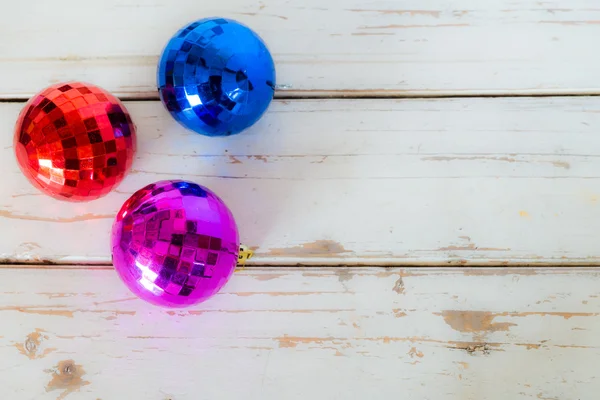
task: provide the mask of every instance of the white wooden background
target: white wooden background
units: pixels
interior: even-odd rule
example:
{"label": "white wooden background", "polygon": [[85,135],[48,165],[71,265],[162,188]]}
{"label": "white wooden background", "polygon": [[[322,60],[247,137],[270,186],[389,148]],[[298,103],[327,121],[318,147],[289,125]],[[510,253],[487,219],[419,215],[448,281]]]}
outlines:
{"label": "white wooden background", "polygon": [[[600,31],[600,4],[594,0],[471,0],[223,1],[105,0],[101,2],[33,0],[3,3],[0,11],[0,157],[0,261],[0,399],[184,400],[211,399],[343,399],[386,398],[485,400],[526,399],[558,400],[597,399],[600,337],[600,243],[600,58],[596,47]],[[114,213],[131,193],[153,180],[185,177],[212,188],[226,200],[237,218],[243,241],[257,252],[254,261],[209,302],[186,310],[164,311],[133,298],[111,268],[108,236]],[[35,191],[18,170],[12,148],[12,130],[24,100],[50,83],[77,79],[99,84],[124,99],[138,127],[138,153],[131,173],[115,192],[100,200],[80,205],[56,201]],[[163,45],[176,29],[191,20],[217,14],[247,23],[266,40],[276,59],[280,91],[265,117],[253,129],[235,137],[214,139],[186,132],[172,120],[157,100],[154,68]]]}
{"label": "white wooden background", "polygon": [[210,16],[225,16],[247,23],[265,39],[272,51],[277,65],[278,83],[292,86],[282,93],[295,96],[318,95],[349,96],[414,96],[484,94],[545,94],[597,93],[600,86],[600,59],[596,52],[600,26],[600,4],[594,0],[343,0],[261,0],[257,1],[225,0],[202,2],[195,0],[107,0],[94,2],[75,0],[5,2],[0,18],[1,97],[26,99],[48,83],[72,79],[91,80],[121,96],[132,98],[156,97],[155,69],[160,51],[175,31],[190,20]]}

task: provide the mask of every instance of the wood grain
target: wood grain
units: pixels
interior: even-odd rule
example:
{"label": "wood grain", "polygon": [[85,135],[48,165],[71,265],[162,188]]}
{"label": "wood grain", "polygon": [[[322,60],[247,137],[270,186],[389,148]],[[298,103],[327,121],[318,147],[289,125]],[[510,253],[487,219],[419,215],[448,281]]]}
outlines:
{"label": "wood grain", "polygon": [[18,269],[0,269],[0,318],[3,322],[0,339],[1,377],[0,394],[6,399],[117,399],[125,394],[132,399],[340,399],[388,398],[407,392],[414,398],[481,400],[530,399],[590,399],[600,388],[596,365],[600,350],[600,268],[538,269],[391,269],[369,268],[251,269],[236,274],[222,292],[203,305],[183,310],[161,310],[132,297],[113,271]]}
{"label": "wood grain", "polygon": [[595,51],[596,39],[600,34],[600,7],[595,0],[550,1],[524,0],[500,0],[484,2],[473,0],[431,0],[426,2],[390,0],[377,1],[361,0],[334,1],[308,0],[295,4],[283,0],[199,2],[195,0],[107,0],[93,3],[74,0],[12,2],[0,19],[0,63],[0,99],[27,98],[49,84],[67,80],[90,81],[126,98],[156,98],[155,73],[158,57],[167,40],[183,25],[193,20],[209,16],[222,16],[236,19],[250,26],[262,36],[272,50],[277,66],[279,84],[284,85],[278,96],[306,96],[441,96],[464,95],[600,93],[600,59]]}
{"label": "wood grain", "polygon": [[[109,232],[115,212],[135,190],[160,179],[187,178],[214,189],[231,207],[239,225],[242,241],[255,250],[254,265],[331,265],[350,264],[373,265],[435,265],[592,264],[600,262],[599,151],[600,97],[552,98],[399,100],[342,100],[276,101],[260,124],[236,137],[214,139],[187,132],[175,123],[158,102],[127,102],[139,129],[138,152],[131,173],[117,190],[99,201],[78,204],[56,201],[35,190],[19,171],[12,153],[10,133],[0,138],[0,170],[4,172],[0,203],[0,231],[7,233],[0,243],[0,257],[6,262],[110,263]],[[0,125],[5,133],[11,131],[21,104],[1,104]]]}

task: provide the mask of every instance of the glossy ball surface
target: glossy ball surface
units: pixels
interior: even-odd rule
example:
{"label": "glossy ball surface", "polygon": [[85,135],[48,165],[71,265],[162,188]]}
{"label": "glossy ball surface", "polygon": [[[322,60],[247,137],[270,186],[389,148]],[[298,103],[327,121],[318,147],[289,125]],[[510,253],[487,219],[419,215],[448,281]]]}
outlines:
{"label": "glossy ball surface", "polygon": [[213,295],[228,281],[236,266],[239,249],[238,231],[232,214],[222,200],[205,187],[186,181],[160,181],[142,188],[126,201],[117,215],[112,231],[112,246],[113,264],[121,279],[134,294],[146,301],[163,307],[185,307],[205,300]]}
{"label": "glossy ball surface", "polygon": [[136,144],[135,127],[127,110],[119,100],[101,88],[88,84],[76,82],[69,82],[51,86],[34,96],[25,106],[21,112],[16,125],[14,136],[14,148],[19,166],[24,174],[34,186],[53,197],[64,200],[77,201],[93,200],[104,195],[121,182],[132,163]]}
{"label": "glossy ball surface", "polygon": [[238,133],[255,123],[265,112],[273,97],[275,84],[275,67],[271,55],[262,39],[248,27],[232,20],[220,18],[211,18],[197,21],[186,26],[176,33],[166,46],[160,58],[157,77],[160,98],[167,109],[175,119],[187,128],[199,133],[211,136],[220,136]]}

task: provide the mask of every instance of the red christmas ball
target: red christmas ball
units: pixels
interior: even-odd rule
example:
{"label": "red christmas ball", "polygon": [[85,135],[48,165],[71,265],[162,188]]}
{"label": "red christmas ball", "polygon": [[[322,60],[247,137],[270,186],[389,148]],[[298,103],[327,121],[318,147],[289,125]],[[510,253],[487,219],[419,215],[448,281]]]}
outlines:
{"label": "red christmas ball", "polygon": [[81,201],[92,200],[103,196],[120,183],[131,166],[136,144],[136,129],[124,105],[115,97],[101,88],[89,84],[77,82],[69,82],[51,86],[36,95],[25,105],[17,121],[14,137],[14,147],[19,166],[24,174],[35,186],[55,198],[73,201]]}

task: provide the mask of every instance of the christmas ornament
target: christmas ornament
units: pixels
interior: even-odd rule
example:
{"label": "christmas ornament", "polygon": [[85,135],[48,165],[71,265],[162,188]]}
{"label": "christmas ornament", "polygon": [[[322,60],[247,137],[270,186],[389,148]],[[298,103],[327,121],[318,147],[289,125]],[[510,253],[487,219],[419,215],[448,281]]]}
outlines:
{"label": "christmas ornament", "polygon": [[194,22],[181,29],[168,43],[163,51],[159,64],[157,77],[159,93],[163,103],[174,118],[187,128],[206,135],[215,136],[235,134],[254,124],[264,113],[273,97],[275,84],[275,69],[273,60],[266,46],[260,37],[246,26],[232,20],[220,18],[210,18]]}
{"label": "christmas ornament", "polygon": [[112,229],[112,247],[113,263],[120,277],[129,289],[140,298],[154,304],[169,307],[184,307],[203,301],[216,293],[227,281],[235,269],[239,251],[238,231],[233,216],[223,201],[208,189],[191,182],[174,180],[156,182],[137,191],[124,204],[118,213]]}
{"label": "christmas ornament", "polygon": [[132,163],[136,143],[135,136],[135,126],[123,104],[116,98],[101,88],[88,84],[76,82],[69,82],[48,87],[31,99],[22,110],[16,125],[14,137],[14,148],[19,166],[26,177],[38,188],[55,198],[74,201],[82,201],[96,199],[106,194],[122,180]]}

